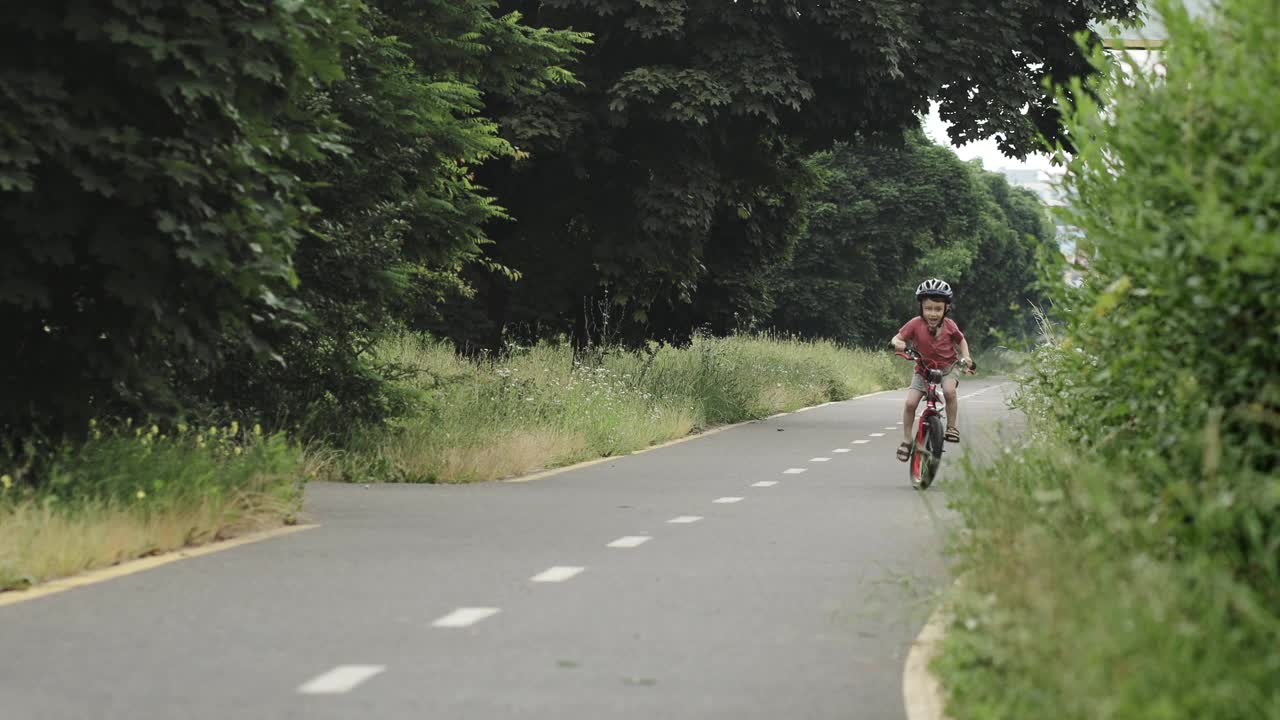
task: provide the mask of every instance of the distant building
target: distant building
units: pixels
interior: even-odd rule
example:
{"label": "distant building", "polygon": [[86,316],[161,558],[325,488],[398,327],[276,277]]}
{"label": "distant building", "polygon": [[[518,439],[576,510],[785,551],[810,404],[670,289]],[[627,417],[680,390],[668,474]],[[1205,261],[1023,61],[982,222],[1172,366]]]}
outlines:
{"label": "distant building", "polygon": [[1056,186],[1056,176],[1046,171],[1032,168],[1003,168],[996,171],[1004,176],[1006,180],[1011,186],[1023,188],[1034,192],[1047,207],[1059,207],[1065,204],[1062,194]]}
{"label": "distant building", "polygon": [[[1121,28],[1116,33],[1102,27],[1093,27],[1103,36],[1105,45],[1114,49],[1149,50],[1158,49],[1167,40],[1167,29],[1151,8],[1151,3],[1143,2],[1146,17],[1135,28]],[[1182,0],[1183,5],[1192,17],[1201,17],[1206,15],[1212,10],[1213,0]]]}
{"label": "distant building", "polygon": [[[1036,194],[1050,211],[1067,206],[1065,195],[1058,186],[1058,176],[1054,173],[1032,168],[1003,168],[998,171],[1011,186],[1027,189]],[[1067,262],[1067,267],[1064,271],[1063,282],[1078,287],[1083,283],[1083,273],[1087,267],[1087,258],[1079,251],[1080,241],[1085,237],[1079,228],[1069,225],[1056,213],[1052,213],[1051,218],[1054,223],[1058,246]]]}

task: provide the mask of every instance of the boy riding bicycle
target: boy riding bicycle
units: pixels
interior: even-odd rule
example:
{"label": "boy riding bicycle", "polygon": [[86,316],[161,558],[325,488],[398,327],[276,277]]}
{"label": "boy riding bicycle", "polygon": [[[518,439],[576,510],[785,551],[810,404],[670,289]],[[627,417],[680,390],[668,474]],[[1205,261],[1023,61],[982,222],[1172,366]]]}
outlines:
{"label": "boy riding bicycle", "polygon": [[[960,370],[970,368],[972,364],[966,339],[955,322],[946,317],[953,295],[951,287],[941,279],[931,278],[919,284],[915,295],[920,307],[920,315],[907,322],[890,341],[897,351],[902,352],[912,344],[928,366],[943,370],[943,394],[945,399],[947,427],[945,437],[948,442],[959,442],[957,390]],[[897,449],[896,457],[905,463],[910,457],[913,431],[917,409],[925,393],[925,379],[917,366],[906,400],[903,412],[904,440]]]}

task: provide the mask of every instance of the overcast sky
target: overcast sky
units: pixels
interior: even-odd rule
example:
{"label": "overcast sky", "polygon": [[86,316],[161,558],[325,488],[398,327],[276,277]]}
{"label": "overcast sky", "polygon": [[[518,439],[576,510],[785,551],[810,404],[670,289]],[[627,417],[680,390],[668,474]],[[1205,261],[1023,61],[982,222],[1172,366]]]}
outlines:
{"label": "overcast sky", "polygon": [[[1056,174],[1062,170],[1052,166],[1047,155],[1042,153],[1028,156],[1024,161],[1009,158],[1000,153],[994,140],[989,140],[971,143],[958,147],[952,145],[946,133],[946,124],[938,117],[935,104],[925,122],[925,130],[929,137],[941,144],[952,148],[960,158],[966,161],[980,157],[985,168],[994,171],[1011,168],[1042,170]],[[1122,37],[1134,38],[1158,39],[1165,37],[1165,31],[1158,18],[1151,17],[1143,28],[1122,32]],[[1182,0],[1193,16],[1201,16],[1208,12],[1212,4],[1211,0]],[[1132,52],[1142,62],[1146,62],[1146,52]]]}
{"label": "overcast sky", "polygon": [[937,105],[933,104],[925,123],[926,134],[935,141],[954,150],[960,158],[966,161],[976,158],[980,158],[985,169],[995,171],[1011,168],[1024,169],[1037,169],[1055,173],[1061,170],[1052,167],[1047,154],[1030,155],[1023,161],[1007,157],[1000,152],[994,139],[968,143],[960,147],[953,146],[946,132],[947,124],[937,115]]}

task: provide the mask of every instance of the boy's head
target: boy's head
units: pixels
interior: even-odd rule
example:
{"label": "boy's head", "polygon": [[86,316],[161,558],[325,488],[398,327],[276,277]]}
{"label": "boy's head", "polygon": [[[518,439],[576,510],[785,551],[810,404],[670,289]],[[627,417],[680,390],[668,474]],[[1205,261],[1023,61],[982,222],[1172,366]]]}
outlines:
{"label": "boy's head", "polygon": [[920,305],[921,315],[931,329],[937,327],[945,316],[949,308],[953,295],[952,290],[948,283],[936,278],[931,278],[921,283],[916,289],[916,298]]}

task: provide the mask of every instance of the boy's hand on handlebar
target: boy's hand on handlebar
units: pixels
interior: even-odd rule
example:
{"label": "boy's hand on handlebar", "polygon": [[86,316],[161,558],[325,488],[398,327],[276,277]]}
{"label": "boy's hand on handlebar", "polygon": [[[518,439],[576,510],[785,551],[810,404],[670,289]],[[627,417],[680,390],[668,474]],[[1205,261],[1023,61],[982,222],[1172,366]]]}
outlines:
{"label": "boy's hand on handlebar", "polygon": [[961,358],[959,362],[964,366],[963,372],[970,375],[975,374],[977,370],[977,366],[971,358],[965,357],[966,358]]}

